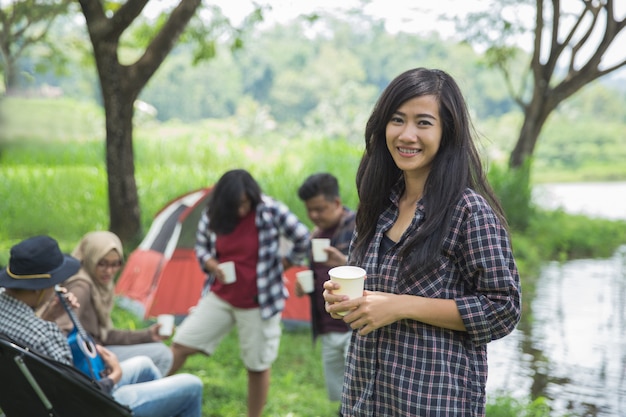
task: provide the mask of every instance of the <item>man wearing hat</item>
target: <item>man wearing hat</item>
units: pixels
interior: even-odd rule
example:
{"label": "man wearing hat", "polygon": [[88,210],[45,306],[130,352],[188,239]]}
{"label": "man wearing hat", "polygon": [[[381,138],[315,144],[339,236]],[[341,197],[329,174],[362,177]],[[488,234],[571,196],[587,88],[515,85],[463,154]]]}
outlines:
{"label": "man wearing hat", "polygon": [[[48,236],[38,236],[24,240],[11,248],[9,264],[0,274],[0,333],[40,354],[47,355],[52,359],[67,364],[72,364],[72,353],[66,338],[56,323],[36,317],[35,310],[51,296],[55,286],[75,274],[81,268],[78,260],[61,252],[56,241]],[[115,355],[101,346],[97,349],[110,373],[98,382],[103,390],[110,393],[120,403],[129,406],[136,417],[200,417],[202,401],[202,381],[196,377],[188,374],[180,374],[162,379],[160,373],[149,358],[140,356],[119,363]],[[50,308],[57,312],[53,316],[62,314],[64,308],[56,301]],[[70,304],[76,299],[68,294]]]}

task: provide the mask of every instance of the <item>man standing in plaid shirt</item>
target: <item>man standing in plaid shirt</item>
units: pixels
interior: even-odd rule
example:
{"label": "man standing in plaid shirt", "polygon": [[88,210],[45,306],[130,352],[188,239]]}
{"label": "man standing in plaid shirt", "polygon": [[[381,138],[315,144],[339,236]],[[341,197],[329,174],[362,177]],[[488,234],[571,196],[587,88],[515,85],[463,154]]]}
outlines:
{"label": "man standing in plaid shirt", "polygon": [[[331,268],[346,264],[349,246],[355,227],[355,213],[343,205],[339,192],[338,180],[330,173],[319,173],[309,176],[298,189],[298,196],[305,204],[309,218],[315,224],[315,229],[312,234],[312,238],[330,238],[330,247],[325,249],[329,259],[325,262],[314,262],[310,251],[309,256],[311,268],[314,276],[314,291],[310,294],[313,332],[313,337],[321,339],[323,365],[329,399],[333,401],[340,401],[343,383],[345,361],[352,331],[346,323],[331,318],[325,310],[323,295],[323,284],[328,278],[328,272]],[[296,296],[304,295],[301,286],[296,281]]]}

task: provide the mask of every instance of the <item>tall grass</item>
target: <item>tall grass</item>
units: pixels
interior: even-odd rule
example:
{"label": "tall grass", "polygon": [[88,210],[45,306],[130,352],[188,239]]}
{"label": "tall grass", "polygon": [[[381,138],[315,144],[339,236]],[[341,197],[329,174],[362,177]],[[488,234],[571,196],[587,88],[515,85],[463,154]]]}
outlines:
{"label": "tall grass", "polygon": [[[84,104],[76,107],[74,102],[8,99],[0,103],[4,121],[0,138],[0,180],[3,185],[0,189],[0,215],[5,220],[0,225],[0,263],[5,263],[9,247],[26,236],[43,233],[56,237],[67,251],[88,230],[108,228],[107,177],[104,159],[104,134],[93,118],[104,124],[102,114]],[[218,122],[207,122],[191,127],[174,123],[166,125],[146,125],[136,127],[134,144],[136,179],[141,208],[143,230],[147,230],[154,215],[168,201],[187,191],[213,184],[227,169],[246,168],[258,180],[264,192],[283,201],[304,221],[310,225],[303,206],[296,193],[298,186],[309,174],[320,171],[329,171],[338,177],[346,205],[355,208],[357,202],[354,179],[361,151],[359,147],[342,142],[311,139],[288,140],[271,136],[257,140],[236,137]],[[78,133],[73,114],[89,114],[83,122],[84,131]],[[66,137],[56,128],[67,123],[71,128]],[[90,110],[79,112],[83,106]],[[55,126],[46,130],[45,125]]]}
{"label": "tall grass", "polygon": [[[24,238],[38,234],[48,234],[56,238],[64,251],[69,252],[85,232],[108,228],[107,178],[104,160],[104,121],[101,111],[92,105],[64,100],[40,100],[6,99],[0,103],[1,128],[0,137],[0,265],[6,264],[10,247]],[[153,216],[166,202],[187,191],[213,184],[227,169],[246,168],[256,177],[264,191],[286,203],[301,219],[310,225],[303,206],[296,193],[298,186],[311,172],[328,171],[338,176],[345,204],[356,209],[357,201],[354,179],[363,148],[343,141],[316,139],[311,132],[289,140],[269,134],[259,138],[237,137],[234,120],[207,121],[191,126],[173,122],[163,125],[148,123],[136,126],[134,144],[137,183],[144,231],[148,229]],[[505,170],[494,170],[489,176],[501,196],[515,196],[518,203],[504,205],[516,210],[525,231],[514,230],[514,248],[525,286],[541,261],[549,257],[607,254],[619,244],[626,242],[626,222],[595,221],[558,212],[550,213],[529,211],[518,202],[528,200],[530,187],[527,176],[511,178]],[[312,344],[309,330],[285,333],[282,339],[279,357],[273,368],[272,383],[265,416],[335,416],[338,406],[327,400],[322,374],[319,347]],[[183,369],[200,376],[204,382],[204,416],[245,416],[246,375],[238,355],[236,334],[230,334],[212,358],[192,357]],[[490,407],[488,415],[517,415],[527,405],[517,402],[497,399]],[[116,323],[123,327],[139,327],[145,324],[116,309]],[[507,414],[507,407],[515,410]]]}

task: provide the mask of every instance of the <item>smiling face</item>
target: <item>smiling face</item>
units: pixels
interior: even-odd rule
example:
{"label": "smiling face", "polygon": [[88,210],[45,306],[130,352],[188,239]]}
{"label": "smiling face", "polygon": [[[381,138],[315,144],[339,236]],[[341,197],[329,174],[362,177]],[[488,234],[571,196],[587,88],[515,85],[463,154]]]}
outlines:
{"label": "smiling face", "polygon": [[418,176],[427,176],[441,144],[442,132],[441,120],[439,113],[439,103],[434,95],[426,95],[410,99],[403,103],[392,115],[386,127],[386,139],[387,147],[396,165],[405,175]]}

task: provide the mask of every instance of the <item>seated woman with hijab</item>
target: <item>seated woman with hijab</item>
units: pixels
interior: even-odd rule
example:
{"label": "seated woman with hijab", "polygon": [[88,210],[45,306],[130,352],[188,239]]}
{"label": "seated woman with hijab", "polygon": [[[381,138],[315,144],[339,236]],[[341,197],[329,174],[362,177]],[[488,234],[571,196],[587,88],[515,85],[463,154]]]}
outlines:
{"label": "seated woman with hijab", "polygon": [[[94,339],[97,344],[104,345],[117,356],[120,361],[140,355],[150,357],[162,374],[166,375],[172,363],[172,354],[170,348],[161,341],[167,338],[158,334],[158,323],[142,330],[130,330],[114,329],[111,317],[114,301],[114,279],[123,264],[123,252],[122,243],[116,234],[106,231],[95,231],[86,234],[71,254],[81,262],[81,268],[77,273],[62,284],[67,290],[75,295],[79,304],[76,314],[82,326]],[[73,325],[68,315],[64,314],[55,320],[59,327],[67,334],[72,330]],[[46,319],[46,310],[40,315]]]}

